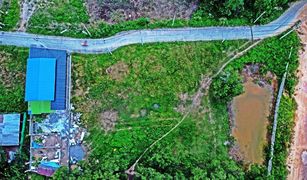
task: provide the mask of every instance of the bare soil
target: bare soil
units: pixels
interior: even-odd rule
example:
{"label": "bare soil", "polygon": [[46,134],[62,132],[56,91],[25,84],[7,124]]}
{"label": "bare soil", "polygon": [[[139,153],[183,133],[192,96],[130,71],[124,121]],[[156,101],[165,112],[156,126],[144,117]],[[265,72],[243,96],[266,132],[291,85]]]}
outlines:
{"label": "bare soil", "polygon": [[129,68],[127,64],[121,61],[113,65],[106,69],[106,73],[114,80],[118,80],[119,81],[121,80],[129,74]]}
{"label": "bare soil", "polygon": [[113,110],[108,110],[110,111],[105,111],[100,114],[100,118],[103,129],[107,132],[113,130],[115,126],[115,124],[118,118],[118,112]]}
{"label": "bare soil", "polygon": [[4,52],[0,52],[0,84],[7,88],[14,87],[15,85],[15,80],[19,78],[24,78],[24,74],[19,72],[12,71],[9,67],[10,67],[10,61],[13,61],[10,56],[11,56],[11,54]]}
{"label": "bare soil", "polygon": [[146,0],[87,0],[87,8],[92,20],[103,20],[109,23],[116,23],[127,20],[133,20],[142,17],[147,17],[153,19],[171,19],[175,16],[177,18],[189,18],[192,14],[197,8],[199,0]]}
{"label": "bare soil", "polygon": [[[306,159],[303,153],[307,148],[307,129],[306,131],[307,125],[307,53],[306,55],[307,47],[307,23],[305,20],[302,25],[298,31],[301,42],[303,46],[299,53],[299,66],[297,75],[299,78],[299,82],[296,87],[295,95],[295,99],[297,103],[297,106],[295,122],[294,134],[288,159],[288,163],[287,161],[289,172],[288,179],[294,180],[303,179],[307,179],[307,166],[302,162]],[[305,6],[304,10],[298,19],[307,18],[307,6]]]}
{"label": "bare soil", "polygon": [[46,6],[50,4],[50,1],[48,0],[24,0],[20,3],[22,3],[21,8],[20,18],[18,30],[19,31],[25,32],[28,24],[28,22],[31,17],[35,11],[36,9],[45,7]]}

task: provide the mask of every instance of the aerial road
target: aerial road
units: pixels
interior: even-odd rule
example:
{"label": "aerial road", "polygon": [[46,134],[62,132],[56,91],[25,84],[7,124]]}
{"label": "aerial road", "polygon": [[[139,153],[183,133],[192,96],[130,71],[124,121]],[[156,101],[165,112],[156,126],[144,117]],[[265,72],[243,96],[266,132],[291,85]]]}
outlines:
{"label": "aerial road", "polygon": [[307,1],[305,0],[294,3],[284,14],[274,21],[265,25],[248,26],[226,27],[213,27],[191,28],[153,29],[155,30],[140,30],[123,32],[111,37],[99,39],[81,39],[65,37],[53,36],[38,35],[21,32],[6,32],[0,31],[0,45],[11,45],[23,47],[37,46],[49,48],[66,50],[70,52],[74,52],[90,54],[99,53],[108,53],[120,47],[132,44],[160,42],[191,41],[231,40],[242,39],[262,39],[280,34],[294,25],[297,21],[297,16],[302,10]]}

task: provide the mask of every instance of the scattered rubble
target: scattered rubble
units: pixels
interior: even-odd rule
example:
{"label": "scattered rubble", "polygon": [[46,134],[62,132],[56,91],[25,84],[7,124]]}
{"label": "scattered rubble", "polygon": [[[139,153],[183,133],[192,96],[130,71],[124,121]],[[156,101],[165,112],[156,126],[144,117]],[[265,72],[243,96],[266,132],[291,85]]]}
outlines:
{"label": "scattered rubble", "polygon": [[33,130],[31,148],[32,158],[30,162],[31,166],[30,170],[45,176],[50,176],[61,166],[68,166],[76,163],[84,158],[86,153],[85,147],[82,143],[86,135],[86,130],[80,127],[81,121],[80,123],[81,113],[70,113],[67,111],[56,111],[48,115],[42,120],[38,118],[38,121],[33,123]]}

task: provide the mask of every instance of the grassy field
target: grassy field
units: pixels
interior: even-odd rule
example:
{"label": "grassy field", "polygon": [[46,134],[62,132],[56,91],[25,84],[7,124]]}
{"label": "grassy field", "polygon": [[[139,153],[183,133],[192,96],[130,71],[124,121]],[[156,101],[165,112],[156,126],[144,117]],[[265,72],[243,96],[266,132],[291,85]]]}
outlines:
{"label": "grassy field", "polygon": [[25,81],[26,61],[28,54],[28,50],[24,48],[20,48],[0,46],[0,91],[1,92],[0,97],[0,112],[25,112],[27,108],[26,104],[24,101],[24,85]]}
{"label": "grassy field", "polygon": [[[86,140],[90,149],[88,160],[80,164],[82,172],[76,170],[71,173],[70,177],[95,178],[125,178],[124,171],[128,169],[145,149],[147,147],[182,119],[184,113],[177,112],[179,106],[185,107],[191,103],[191,98],[198,88],[201,75],[210,75],[225,61],[226,54],[243,43],[238,41],[227,41],[223,43],[215,42],[171,43],[136,45],[121,48],[112,54],[94,55],[73,55],[73,102],[77,111],[82,113],[82,120],[91,134]],[[137,177],[144,178],[160,178],[165,179],[193,177],[197,179],[201,178],[224,179],[265,178],[266,170],[266,164],[258,166],[252,165],[249,170],[231,159],[228,154],[228,150],[233,141],[230,135],[230,131],[227,107],[228,102],[220,99],[210,92],[209,96],[204,96],[201,101],[201,106],[186,119],[179,127],[144,156],[136,167]],[[258,63],[262,64],[261,70],[264,74],[268,71],[274,72],[280,80],[286,64],[291,47],[293,47],[293,55],[290,60],[289,75],[286,87],[286,93],[292,94],[296,82],[295,71],[297,67],[297,52],[299,44],[296,34],[292,33],[281,41],[277,37],[268,39],[242,57],[232,63],[225,69],[225,73],[238,74],[246,63]],[[277,132],[273,173],[273,178],[283,179],[286,174],[285,160],[287,156],[293,123],[295,103],[291,97],[284,96],[281,103],[280,128]],[[218,96],[227,92],[230,99],[237,94],[228,89],[239,89],[241,80],[236,75],[229,81],[222,76],[214,79],[213,83],[223,80],[222,87],[214,90]],[[59,171],[55,178],[67,176],[63,171]],[[272,126],[268,126],[270,134]]]}
{"label": "grassy field", "polygon": [[3,0],[3,4],[1,10],[1,11],[5,13],[1,13],[0,16],[0,22],[5,25],[3,27],[1,30],[7,30],[5,31],[13,30],[17,26],[19,19],[20,9],[19,0]]}
{"label": "grassy field", "polygon": [[[48,5],[42,8],[39,8],[32,16],[29,21],[27,31],[32,33],[47,34],[69,36],[82,36],[82,31],[85,30],[82,25],[83,23],[87,24],[89,21],[89,17],[87,13],[86,8],[83,0],[71,0],[67,1],[57,0],[48,1]],[[62,33],[61,32],[66,29],[69,31]]]}
{"label": "grassy field", "polygon": [[[209,75],[219,67],[229,52],[242,44],[242,41],[233,41],[229,42],[209,42],[155,44],[137,45],[122,48],[116,51],[111,55],[73,55],[73,74],[74,90],[73,102],[77,111],[82,113],[82,120],[87,126],[91,134],[87,140],[91,147],[90,159],[91,165],[84,164],[85,171],[83,177],[91,177],[93,172],[95,178],[113,177],[124,176],[120,172],[127,169],[146,147],[166,132],[184,116],[174,109],[181,104],[189,104],[190,99],[183,103],[179,98],[180,94],[193,95],[198,88],[201,75]],[[195,113],[190,117],[173,133],[146,155],[138,167],[139,176],[150,177],[162,176],[167,178],[172,176],[185,177],[192,175],[198,176],[205,172],[199,167],[211,166],[211,171],[206,172],[206,176],[214,178],[225,177],[233,178],[241,174],[237,164],[228,157],[227,147],[223,143],[228,140],[229,128],[227,122],[227,113],[214,113],[216,121],[211,124],[208,119],[207,106],[203,106],[199,113]],[[116,114],[116,128],[107,133],[103,130],[106,112]],[[226,112],[226,108],[217,106],[216,112],[221,111]]]}

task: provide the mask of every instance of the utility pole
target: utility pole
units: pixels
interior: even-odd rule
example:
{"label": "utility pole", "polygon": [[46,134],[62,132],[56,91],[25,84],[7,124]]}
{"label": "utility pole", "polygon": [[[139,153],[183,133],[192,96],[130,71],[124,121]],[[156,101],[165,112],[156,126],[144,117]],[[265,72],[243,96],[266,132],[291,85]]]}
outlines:
{"label": "utility pole", "polygon": [[252,43],[254,39],[253,30],[253,25],[267,12],[265,11],[263,12],[252,22],[250,26],[251,33],[251,37]]}

